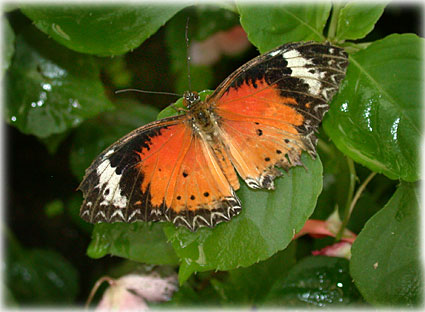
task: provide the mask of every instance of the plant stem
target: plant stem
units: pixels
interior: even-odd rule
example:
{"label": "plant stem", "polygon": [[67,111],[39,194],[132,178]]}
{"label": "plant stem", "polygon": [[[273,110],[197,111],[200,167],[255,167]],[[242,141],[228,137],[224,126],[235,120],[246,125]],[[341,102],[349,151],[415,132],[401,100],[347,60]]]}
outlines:
{"label": "plant stem", "polygon": [[342,224],[337,236],[340,240],[339,234],[340,236],[340,233],[342,238],[342,234],[347,224],[353,210],[358,200],[368,184],[373,178],[376,174],[376,172],[372,172],[364,181],[360,186],[357,191],[351,203],[348,214],[347,220],[344,219],[343,223]]}
{"label": "plant stem", "polygon": [[85,309],[87,310],[95,294],[102,283],[106,281],[110,284],[108,285],[113,285],[115,282],[115,280],[108,276],[104,276],[97,280],[97,281],[91,291],[85,305]]}
{"label": "plant stem", "polygon": [[332,42],[336,35],[336,33],[339,15],[339,11],[341,10],[342,6],[342,5],[336,2],[333,2],[333,6],[331,19],[328,32],[328,40]]}
{"label": "plant stem", "polygon": [[351,158],[347,157],[346,157],[349,170],[350,181],[347,199],[344,211],[343,221],[339,230],[335,238],[336,241],[339,241],[341,238],[344,230],[348,222],[350,215],[350,209],[352,202],[354,191],[356,179],[356,173],[353,160]]}

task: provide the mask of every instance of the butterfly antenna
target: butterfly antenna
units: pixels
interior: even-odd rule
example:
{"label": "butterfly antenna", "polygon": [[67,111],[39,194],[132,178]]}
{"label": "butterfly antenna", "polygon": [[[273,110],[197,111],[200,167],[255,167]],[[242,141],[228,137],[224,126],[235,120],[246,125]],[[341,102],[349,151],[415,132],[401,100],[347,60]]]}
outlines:
{"label": "butterfly antenna", "polygon": [[169,95],[173,96],[182,97],[182,95],[174,93],[168,92],[154,91],[150,91],[135,89],[120,89],[122,90],[117,90],[113,93],[117,94],[127,92],[136,92],[150,94],[154,94]]}
{"label": "butterfly antenna", "polygon": [[187,19],[185,31],[186,49],[187,55],[187,67],[188,81],[189,91],[191,91],[191,84],[190,67],[190,57],[189,40],[188,34],[189,24],[189,17],[187,17]]}

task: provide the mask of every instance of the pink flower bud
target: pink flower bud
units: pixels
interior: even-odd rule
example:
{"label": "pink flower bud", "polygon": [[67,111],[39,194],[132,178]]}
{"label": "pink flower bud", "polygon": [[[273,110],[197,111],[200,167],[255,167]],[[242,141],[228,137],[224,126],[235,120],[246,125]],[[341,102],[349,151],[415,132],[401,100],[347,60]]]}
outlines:
{"label": "pink flower bud", "polygon": [[149,276],[130,274],[115,280],[109,279],[110,286],[105,292],[96,309],[108,311],[112,310],[119,311],[124,311],[136,309],[139,310],[145,310],[149,308],[146,301],[155,302],[166,301],[170,300],[173,293],[178,289],[177,284],[177,278],[175,275],[166,278],[162,278],[155,274],[147,275]]}

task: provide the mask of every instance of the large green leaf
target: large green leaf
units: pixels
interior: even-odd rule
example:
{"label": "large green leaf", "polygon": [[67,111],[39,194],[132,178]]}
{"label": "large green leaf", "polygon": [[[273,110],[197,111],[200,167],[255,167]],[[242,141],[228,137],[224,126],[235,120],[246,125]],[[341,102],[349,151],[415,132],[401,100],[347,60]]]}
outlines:
{"label": "large green leaf", "polygon": [[88,248],[87,253],[91,258],[99,258],[109,254],[122,257],[139,262],[158,265],[173,264],[178,264],[178,259],[172,247],[167,241],[160,224],[153,224],[139,222],[131,224],[121,223],[108,224],[104,223],[95,225],[92,235],[92,241]]}
{"label": "large green leaf", "polygon": [[38,28],[66,47],[79,52],[104,56],[117,55],[125,53],[137,47],[154,33],[176,13],[191,2],[183,2],[168,4],[160,4],[146,3],[138,5],[109,5],[105,6],[93,5],[78,5],[46,6],[27,4],[21,7],[22,12],[30,18]]}
{"label": "large green leaf", "polygon": [[277,179],[275,185],[276,191],[251,190],[242,181],[240,190],[236,192],[242,203],[242,212],[229,222],[220,224],[213,229],[201,228],[195,232],[191,232],[185,228],[177,228],[171,224],[164,225],[164,229],[176,252],[182,260],[179,273],[179,278],[181,283],[195,271],[218,270],[227,270],[249,266],[257,262],[268,258],[289,244],[294,234],[299,231],[313,211],[319,194],[322,188],[322,166],[319,159],[314,161],[308,155],[302,154],[302,160],[306,168],[300,167],[295,167],[282,177]]}
{"label": "large green leaf", "polygon": [[355,2],[348,2],[339,12],[338,19],[338,23],[335,40],[340,41],[348,39],[352,40],[359,39],[364,37],[373,30],[375,24],[381,16],[388,1],[371,4],[367,4]]}
{"label": "large green leaf", "polygon": [[271,306],[296,306],[301,307],[305,306],[316,307],[333,307],[359,303],[362,301],[359,293],[352,281],[349,272],[349,263],[346,259],[342,258],[319,256],[311,256],[303,259],[294,266],[289,272],[287,277],[275,284],[267,297],[264,305]]}
{"label": "large green leaf", "polygon": [[100,80],[100,71],[95,57],[82,55],[71,51],[50,40],[43,33],[31,27],[16,37],[16,49],[13,62],[7,73],[6,88],[6,101],[5,114],[8,122],[24,133],[35,135],[40,138],[45,138],[60,133],[77,126],[86,119],[113,107],[105,95],[103,86]]}
{"label": "large green leaf", "polygon": [[422,300],[423,290],[422,265],[419,257],[420,239],[419,230],[420,210],[419,205],[420,197],[418,185],[410,183],[402,183],[385,207],[368,221],[352,247],[352,257],[350,265],[350,271],[356,285],[366,300],[372,304],[390,306],[398,305],[409,306],[417,306]]}
{"label": "large green leaf", "polygon": [[78,128],[73,139],[73,144],[70,156],[70,161],[72,173],[79,179],[83,178],[85,171],[95,158],[99,154],[110,145],[128,133],[137,128],[142,126],[147,123],[153,121],[158,113],[158,109],[145,105],[141,105],[136,102],[128,100],[121,100],[116,103],[117,110],[113,112],[108,112],[101,115],[94,119],[87,121]]}
{"label": "large green leaf", "polygon": [[330,13],[331,5],[330,3],[311,4],[307,6],[298,4],[290,4],[283,2],[277,2],[273,4],[261,5],[239,1],[237,4],[240,15],[241,23],[248,35],[249,40],[263,53],[276,47],[288,42],[313,40],[318,41],[324,41],[323,31]]}
{"label": "large green leaf", "polygon": [[416,181],[419,177],[419,148],[422,129],[421,120],[423,115],[421,91],[423,84],[422,66],[423,62],[422,39],[412,34],[394,34],[373,43],[363,50],[350,56],[346,78],[334,99],[330,109],[323,122],[324,128],[337,147],[354,160],[377,172],[382,173],[392,179],[403,179],[407,181]]}

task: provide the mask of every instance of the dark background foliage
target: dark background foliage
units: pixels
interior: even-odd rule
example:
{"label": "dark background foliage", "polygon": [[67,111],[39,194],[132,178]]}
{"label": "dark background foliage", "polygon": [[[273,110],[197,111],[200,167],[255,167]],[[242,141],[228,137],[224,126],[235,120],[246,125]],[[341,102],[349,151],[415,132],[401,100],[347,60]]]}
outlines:
{"label": "dark background foliage", "polygon": [[[5,187],[6,201],[5,205],[6,227],[7,273],[6,294],[9,301],[18,305],[57,304],[80,304],[84,303],[93,284],[101,276],[107,274],[117,276],[139,265],[131,261],[109,256],[93,260],[85,253],[91,241],[92,226],[80,220],[78,214],[82,196],[76,189],[80,181],[72,172],[78,171],[79,164],[71,161],[70,156],[75,150],[75,143],[100,152],[90,141],[91,137],[72,129],[62,134],[40,140],[32,135],[26,135],[13,126],[5,125],[7,154]],[[150,105],[144,111],[147,120],[131,120],[131,116],[104,116],[108,122],[114,123],[116,118],[126,118],[128,125],[135,128],[143,123],[155,119],[157,112],[176,100],[172,96],[128,93],[115,95],[116,88],[130,87],[156,91],[181,92],[188,80],[184,72],[177,70],[170,60],[173,42],[167,37],[167,30],[175,25],[190,12],[190,8],[179,13],[137,48],[121,57],[111,58],[96,57],[101,66],[100,74],[108,98],[113,102],[143,103]],[[230,281],[226,272],[204,272],[192,277],[180,290],[174,299],[174,303],[225,302],[225,295],[218,298],[212,289],[236,298],[231,300],[234,304],[249,303],[253,297],[250,293],[253,281],[246,281],[245,289],[233,290],[231,280],[239,287],[244,284],[241,280],[244,271],[230,273]],[[414,33],[421,36],[421,9],[416,6],[387,7],[372,32],[361,41],[367,42],[377,40],[393,33]],[[375,196],[373,202],[377,205],[362,213],[362,204],[350,221],[349,228],[358,234],[368,218],[382,207],[394,193],[397,182],[380,175],[369,185],[365,197]],[[237,57],[223,57],[215,67],[204,69],[211,74],[207,85],[196,81],[197,69],[194,70],[192,86],[202,88],[214,88],[237,67],[258,54],[257,50],[253,47]],[[301,264],[310,267],[318,264],[307,257],[312,249],[317,249],[326,244],[307,237],[299,239],[296,246],[291,245],[282,253],[276,254],[271,261],[287,257],[291,252],[299,259],[305,258]],[[34,27],[31,20],[18,10],[11,10],[6,16],[16,35]],[[296,293],[299,286],[288,283],[276,285],[269,294],[270,298],[277,296],[287,305],[290,299],[283,299],[282,293],[290,297],[291,292]],[[318,206],[313,216],[317,219],[325,219],[332,211],[326,194],[319,197]],[[364,301],[354,286],[348,286],[344,303]],[[356,169],[360,180],[364,180],[370,171],[356,163]],[[339,171],[338,161],[323,159],[323,166]],[[349,267],[346,260],[338,259],[332,265],[346,271]],[[182,35],[176,44],[184,45],[184,29],[173,27],[172,31]],[[124,133],[109,133],[107,128],[103,134],[118,138]],[[49,278],[49,272],[61,272],[59,278]],[[189,26],[196,30],[200,21],[193,20]],[[229,26],[237,23],[238,19],[234,16],[229,19]],[[258,266],[244,269],[261,272],[262,268]],[[335,150],[336,157],[344,157]],[[47,146],[43,140],[51,140]],[[40,34],[47,41],[47,36]],[[280,268],[284,273],[287,268]]]}

